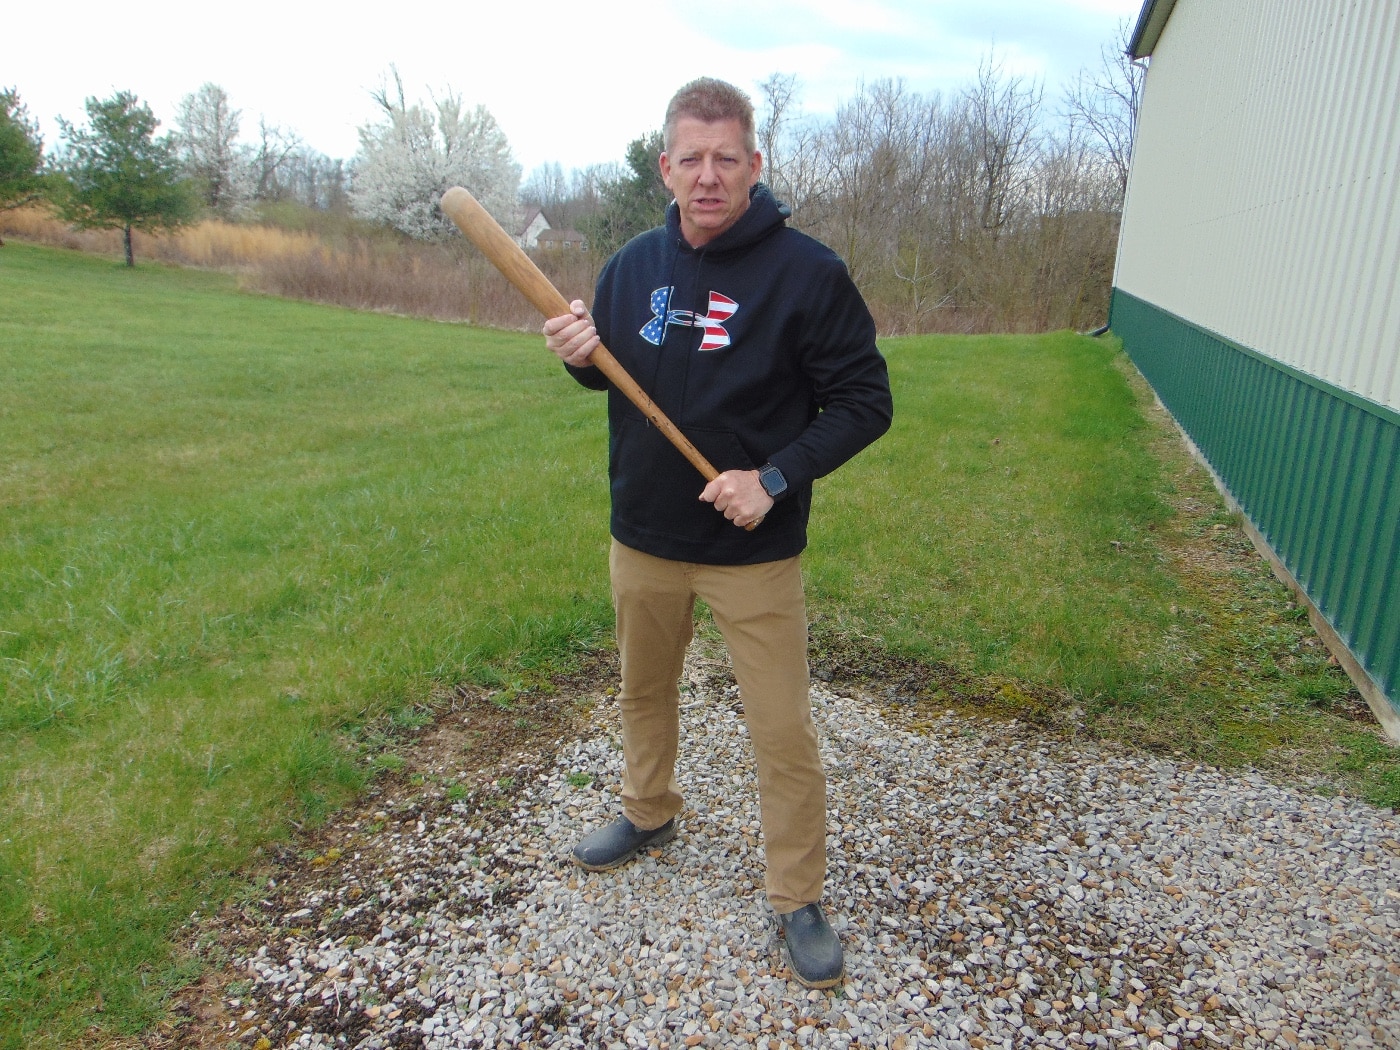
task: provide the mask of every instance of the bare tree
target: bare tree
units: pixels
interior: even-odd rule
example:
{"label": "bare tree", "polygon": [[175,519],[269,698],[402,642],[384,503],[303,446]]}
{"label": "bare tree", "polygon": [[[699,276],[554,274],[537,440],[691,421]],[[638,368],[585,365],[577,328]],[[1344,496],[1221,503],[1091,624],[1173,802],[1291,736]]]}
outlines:
{"label": "bare tree", "polygon": [[1114,168],[1096,151],[1082,128],[1071,125],[1043,138],[1029,180],[1029,212],[1034,218],[1020,229],[1009,248],[1015,263],[1016,282],[1031,328],[1092,327],[1104,321],[1118,227],[1118,186]]}
{"label": "bare tree", "polygon": [[331,158],[314,150],[300,148],[289,154],[279,169],[279,188],[284,198],[293,200],[309,208],[326,211],[345,212],[349,210],[349,189],[350,175],[343,160]]}
{"label": "bare tree", "polygon": [[760,85],[761,113],[757,129],[757,145],[763,157],[763,179],[781,200],[791,201],[794,187],[790,176],[786,169],[788,133],[797,116],[796,110],[800,109],[800,84],[795,74],[773,73]]}
{"label": "bare tree", "polygon": [[962,108],[967,144],[971,151],[974,184],[972,188],[979,226],[995,237],[1014,217],[1026,174],[1026,165],[1035,148],[1035,137],[1043,94],[1041,86],[1022,77],[1004,76],[1000,63],[990,54],[980,64],[976,83],[964,91]]}
{"label": "bare tree", "polygon": [[582,169],[574,169],[569,175],[570,195],[580,215],[590,214],[602,205],[601,188],[604,184],[619,176],[619,167],[615,164],[595,164]]}
{"label": "bare tree", "polygon": [[903,288],[905,309],[895,322],[901,330],[922,331],[929,324],[934,312],[954,305],[955,282],[952,270],[948,217],[954,183],[951,159],[957,139],[946,108],[937,94],[927,98],[911,97],[903,141],[904,156],[893,192],[895,243],[890,272]]}
{"label": "bare tree", "polygon": [[607,204],[606,198],[612,187],[627,176],[623,166],[617,163],[592,165],[581,169],[577,168],[565,172],[559,163],[547,163],[535,168],[520,189],[520,199],[523,206],[540,208],[553,226],[581,230],[596,220]]}
{"label": "bare tree", "polygon": [[264,116],[259,122],[259,138],[253,149],[251,160],[256,199],[263,201],[277,201],[289,197],[288,173],[294,159],[304,148],[297,134],[269,124]]}
{"label": "bare tree", "polygon": [[857,282],[873,278],[897,249],[900,224],[908,219],[910,210],[900,187],[908,188],[908,175],[926,105],[918,94],[909,92],[901,80],[884,80],[862,86],[853,98],[839,106],[834,120],[815,140],[826,173],[812,206],[815,225],[845,260]]}
{"label": "bare tree", "polygon": [[216,212],[229,214],[245,201],[251,188],[242,176],[243,162],[237,146],[241,113],[231,107],[228,96],[223,88],[211,82],[181,100],[177,114],[174,139],[182,163],[187,173],[199,183],[204,204]]}
{"label": "bare tree", "polygon": [[[1134,109],[1142,72],[1127,62],[1112,63],[1105,50],[1105,68],[1117,76],[1112,89],[1100,83],[1094,107],[1081,89],[1077,117],[1047,128],[1040,82],[1008,73],[994,53],[982,59],[975,81],[953,96],[922,96],[894,79],[861,84],[828,120],[802,115],[799,82],[792,74],[774,73],[758,85],[758,147],[764,156],[764,179],[793,210],[792,223],[831,245],[843,258],[885,332],[1018,330],[1095,326],[1105,317],[1128,148],[1113,129],[1131,131],[1131,118],[1113,124],[1109,96]],[[592,245],[603,255],[633,231],[637,221],[653,224],[660,205],[651,200],[655,149],[641,138],[629,146],[628,169],[615,164],[585,182],[603,206],[580,205]],[[534,202],[585,198],[555,164],[533,173],[527,191]],[[1099,84],[1085,75],[1080,85]]]}
{"label": "bare tree", "polygon": [[1076,81],[1065,93],[1064,110],[1069,123],[1086,131],[1115,170],[1119,186],[1119,208],[1125,196],[1146,67],[1133,59],[1127,47],[1132,29],[1129,22],[1120,20],[1116,45],[1101,47],[1101,65],[1094,71],[1081,71]]}
{"label": "bare tree", "polygon": [[534,169],[521,187],[520,194],[522,204],[540,209],[554,226],[571,227],[577,217],[573,197],[573,188],[560,163],[545,163]]}

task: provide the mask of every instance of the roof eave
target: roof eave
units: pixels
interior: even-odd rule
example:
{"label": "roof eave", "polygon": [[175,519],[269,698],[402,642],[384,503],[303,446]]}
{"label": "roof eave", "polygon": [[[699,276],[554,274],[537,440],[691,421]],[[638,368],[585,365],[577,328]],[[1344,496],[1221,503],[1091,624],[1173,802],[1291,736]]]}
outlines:
{"label": "roof eave", "polygon": [[1128,54],[1135,59],[1142,59],[1151,55],[1175,5],[1176,0],[1145,0],[1128,46]]}

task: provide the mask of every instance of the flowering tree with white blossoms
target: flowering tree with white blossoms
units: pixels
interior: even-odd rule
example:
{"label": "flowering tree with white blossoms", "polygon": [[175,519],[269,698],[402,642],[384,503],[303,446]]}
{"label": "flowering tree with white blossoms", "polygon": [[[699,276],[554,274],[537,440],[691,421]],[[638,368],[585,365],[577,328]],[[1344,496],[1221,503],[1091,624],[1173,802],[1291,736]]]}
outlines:
{"label": "flowering tree with white blossoms", "polygon": [[394,71],[396,94],[393,98],[386,87],[373,96],[385,115],[381,122],[359,128],[360,150],[355,163],[351,201],[357,215],[388,224],[412,237],[440,240],[453,234],[456,228],[437,206],[443,192],[456,184],[466,188],[504,227],[516,224],[521,167],[513,161],[508,141],[492,115],[482,105],[466,112],[461,98],[451,93],[430,107],[406,104],[401,79]]}

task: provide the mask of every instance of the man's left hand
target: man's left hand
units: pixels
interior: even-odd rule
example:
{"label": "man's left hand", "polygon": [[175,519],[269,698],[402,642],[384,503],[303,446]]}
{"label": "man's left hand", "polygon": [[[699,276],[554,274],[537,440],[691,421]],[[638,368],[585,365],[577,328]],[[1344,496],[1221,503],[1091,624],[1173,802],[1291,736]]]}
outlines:
{"label": "man's left hand", "polygon": [[745,527],[761,520],[774,505],[774,501],[766,492],[760,482],[758,470],[737,470],[724,472],[707,484],[699,498],[703,501],[711,503],[738,527]]}

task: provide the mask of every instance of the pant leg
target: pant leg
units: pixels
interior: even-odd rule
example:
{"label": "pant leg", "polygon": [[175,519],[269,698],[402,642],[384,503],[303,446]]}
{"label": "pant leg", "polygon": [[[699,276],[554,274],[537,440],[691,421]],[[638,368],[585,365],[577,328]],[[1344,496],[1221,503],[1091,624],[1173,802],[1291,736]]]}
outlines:
{"label": "pant leg", "polygon": [[645,831],[661,826],[682,810],[683,799],[674,773],[679,744],[679,685],[686,649],[693,635],[694,594],[685,564],[649,556],[614,541],[609,556],[622,680],[619,697],[624,751],[623,810],[628,820]]}
{"label": "pant leg", "polygon": [[825,878],[826,786],[811,709],[805,605],[799,557],[782,561],[748,566],[697,566],[697,591],[710,607],[727,647],[740,690],[757,765],[766,867],[766,893],[776,912],[787,913],[821,898]]}

